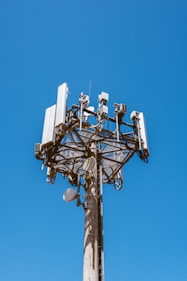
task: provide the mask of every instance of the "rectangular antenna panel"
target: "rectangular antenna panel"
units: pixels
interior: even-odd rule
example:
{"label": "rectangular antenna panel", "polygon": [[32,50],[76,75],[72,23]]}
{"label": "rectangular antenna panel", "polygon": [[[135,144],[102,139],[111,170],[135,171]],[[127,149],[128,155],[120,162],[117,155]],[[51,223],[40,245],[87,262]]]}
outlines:
{"label": "rectangular antenna panel", "polygon": [[144,116],[143,113],[144,112],[140,112],[138,116],[139,118],[139,122],[140,134],[141,138],[143,141],[143,150],[145,150],[149,156],[148,140],[147,139],[146,129]]}
{"label": "rectangular antenna panel", "polygon": [[42,140],[42,145],[47,145],[54,142],[54,126],[56,110],[56,105],[55,105],[48,107],[45,112],[45,116],[43,129]]}
{"label": "rectangular antenna panel", "polygon": [[105,92],[100,92],[102,93],[98,96],[99,102],[102,102],[103,100],[108,101],[109,99],[109,94]]}
{"label": "rectangular antenna panel", "polygon": [[56,115],[55,122],[55,127],[57,127],[61,125],[65,124],[66,114],[66,105],[68,92],[68,88],[66,83],[62,83],[58,88],[57,101]]}

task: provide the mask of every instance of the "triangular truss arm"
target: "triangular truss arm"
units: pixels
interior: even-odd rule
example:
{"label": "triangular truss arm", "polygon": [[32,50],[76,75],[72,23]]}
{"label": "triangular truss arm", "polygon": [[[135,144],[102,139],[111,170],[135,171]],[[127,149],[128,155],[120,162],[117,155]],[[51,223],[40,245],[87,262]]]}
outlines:
{"label": "triangular truss arm", "polygon": [[102,176],[103,183],[114,183],[116,174],[120,171],[124,164],[132,157],[135,152],[136,148],[136,142],[134,137],[126,137],[121,135],[119,141],[117,141],[115,133],[110,133],[112,132],[102,129],[98,135],[95,129],[95,133],[92,127],[83,128],[80,132],[79,127],[76,127],[69,132],[68,132],[62,137],[60,142],[50,147],[45,149],[45,165],[65,175],[76,175],[85,176],[85,171],[83,165],[86,159],[92,155],[90,147],[91,143],[99,144],[98,157],[98,161],[100,161],[102,166],[102,170],[103,178]]}

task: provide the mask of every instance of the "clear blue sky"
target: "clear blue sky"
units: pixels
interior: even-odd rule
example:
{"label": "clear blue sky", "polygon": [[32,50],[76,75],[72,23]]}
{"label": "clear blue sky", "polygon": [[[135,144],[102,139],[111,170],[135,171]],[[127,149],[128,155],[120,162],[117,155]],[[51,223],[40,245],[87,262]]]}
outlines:
{"label": "clear blue sky", "polygon": [[72,203],[64,203],[61,196],[68,185],[66,180],[59,176],[54,186],[45,183],[45,173],[40,170],[40,162],[34,158],[34,143],[40,142],[45,108],[55,103],[57,88],[62,82],[67,82],[70,88],[69,105],[78,102],[78,97],[81,91],[87,92],[90,78],[92,82],[91,103],[95,102],[100,91],[104,90],[110,94],[109,110],[112,116],[114,102],[127,104],[128,114],[133,110],[143,111],[146,118],[151,156],[148,164],[144,164],[136,155],[124,168],[123,173],[125,181],[123,189],[117,193],[111,185],[104,186],[105,281],[187,281],[187,195],[186,164],[187,154],[186,150],[187,130],[187,85],[186,81],[187,67],[187,3],[183,0],[141,0],[107,0],[67,0],[11,1],[0,0],[0,50],[1,134],[0,143],[1,147],[0,218],[0,281],[82,281],[83,231],[83,211]]}

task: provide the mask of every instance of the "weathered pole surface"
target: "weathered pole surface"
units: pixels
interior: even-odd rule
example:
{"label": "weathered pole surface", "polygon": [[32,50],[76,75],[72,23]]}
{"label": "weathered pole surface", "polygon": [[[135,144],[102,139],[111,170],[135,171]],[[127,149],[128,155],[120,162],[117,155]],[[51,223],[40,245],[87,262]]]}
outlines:
{"label": "weathered pole surface", "polygon": [[97,160],[97,156],[95,155],[96,164],[94,168],[91,173],[89,173],[86,179],[86,197],[85,214],[84,237],[84,251],[83,274],[83,281],[103,281],[104,277],[103,262],[104,264],[103,257],[103,226],[102,203],[102,193],[101,172],[101,168]]}

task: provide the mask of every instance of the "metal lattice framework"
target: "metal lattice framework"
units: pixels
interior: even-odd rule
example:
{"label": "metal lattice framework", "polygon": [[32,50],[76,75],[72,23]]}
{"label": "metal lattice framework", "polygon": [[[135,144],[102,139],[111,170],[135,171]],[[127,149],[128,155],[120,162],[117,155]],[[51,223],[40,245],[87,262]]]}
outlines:
{"label": "metal lattice framework", "polygon": [[[95,112],[88,107],[87,96],[81,94],[79,100],[79,105],[73,105],[66,113],[66,123],[55,128],[54,141],[43,145],[36,145],[35,153],[37,158],[43,161],[44,165],[48,167],[48,182],[53,183],[57,172],[69,177],[70,181],[73,185],[77,185],[77,174],[80,177],[84,177],[86,173],[84,167],[85,160],[92,156],[91,148],[90,146],[94,143],[98,148],[97,160],[101,163],[102,169],[102,183],[113,183],[117,188],[117,184],[122,185],[121,170],[124,164],[137,152],[141,159],[146,161],[149,154],[147,149],[144,149],[144,141],[141,137],[139,126],[139,120],[137,111],[133,118],[133,124],[125,123],[122,119],[126,112],[126,106],[123,104],[115,104],[116,111],[115,109],[116,116],[112,118],[107,115],[108,111],[106,104],[106,100],[100,102],[98,111]],[[89,117],[93,117],[96,121],[96,125],[90,124],[88,121]],[[104,126],[109,127],[110,122],[115,125],[115,129],[113,132]],[[125,131],[130,128],[132,132],[121,133]]]}
{"label": "metal lattice framework", "polygon": [[91,143],[100,144],[100,150],[98,156],[102,163],[102,179],[103,183],[115,183],[115,177],[118,173],[122,167],[133,155],[136,150],[136,142],[134,137],[126,137],[125,135],[121,135],[119,141],[116,140],[116,136],[115,134],[103,129],[98,133],[94,130],[88,126],[80,131],[77,127],[71,129],[71,131],[66,133],[60,142],[45,149],[45,153],[46,165],[56,171],[66,176],[70,175],[74,177],[78,174],[81,176],[84,176],[85,172],[83,165],[86,159],[92,155],[90,148]]}

